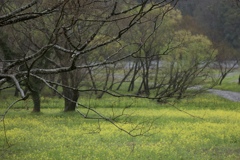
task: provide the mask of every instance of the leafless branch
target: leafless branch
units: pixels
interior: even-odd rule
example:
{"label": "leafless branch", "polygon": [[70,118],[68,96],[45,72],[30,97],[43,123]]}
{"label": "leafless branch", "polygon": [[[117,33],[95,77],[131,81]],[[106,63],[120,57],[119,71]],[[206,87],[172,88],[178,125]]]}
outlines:
{"label": "leafless branch", "polygon": [[50,14],[56,10],[63,4],[67,3],[70,0],[65,0],[61,2],[58,3],[52,7],[44,10],[40,12],[31,12],[23,13],[23,11],[28,10],[26,9],[30,8],[38,3],[38,1],[36,0],[34,0],[28,4],[24,6],[19,8],[12,12],[7,14],[0,17],[0,27],[6,26],[11,24],[15,24],[16,23],[25,21],[37,18],[45,15]]}

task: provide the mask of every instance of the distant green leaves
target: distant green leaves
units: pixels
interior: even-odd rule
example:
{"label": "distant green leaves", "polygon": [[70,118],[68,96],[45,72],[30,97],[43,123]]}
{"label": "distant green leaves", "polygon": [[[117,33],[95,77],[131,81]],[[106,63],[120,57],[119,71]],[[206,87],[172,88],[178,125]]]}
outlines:
{"label": "distant green leaves", "polygon": [[[174,46],[178,46],[173,51],[168,53],[168,55],[162,57],[162,62],[163,60],[165,70],[162,71],[166,74],[169,73],[171,76],[180,74],[186,76],[186,78],[190,80],[188,83],[192,83],[194,79],[205,74],[207,75],[205,70],[207,69],[207,65],[208,67],[214,59],[217,53],[213,48],[211,41],[205,36],[201,35],[194,35],[189,32],[185,30],[182,30],[175,32],[175,36],[173,38],[171,45]],[[200,82],[198,81],[195,83],[197,84]]]}
{"label": "distant green leaves", "polygon": [[240,48],[240,30],[239,25],[240,27],[240,20],[239,22],[240,16],[240,12],[239,8],[235,6],[225,5],[222,2],[222,7],[224,7],[224,13],[223,11],[221,19],[222,19],[223,31],[225,38],[236,48]]}

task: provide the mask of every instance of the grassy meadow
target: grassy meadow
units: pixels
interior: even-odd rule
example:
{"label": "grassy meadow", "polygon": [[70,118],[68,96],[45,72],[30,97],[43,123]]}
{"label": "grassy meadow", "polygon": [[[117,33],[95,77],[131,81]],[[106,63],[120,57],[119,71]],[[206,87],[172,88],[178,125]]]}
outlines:
{"label": "grassy meadow", "polygon": [[[108,122],[103,121],[91,120],[82,118],[78,112],[66,113],[62,112],[62,104],[61,100],[55,99],[53,100],[45,98],[42,99],[44,106],[41,113],[31,113],[31,111],[25,109],[31,106],[29,101],[20,103],[10,110],[5,119],[5,123],[7,139],[5,137],[3,130],[3,124],[1,125],[0,140],[1,147],[0,154],[0,159],[24,160],[34,160],[38,159],[47,160],[70,159],[75,160],[84,159],[104,159],[117,159],[121,160],[128,159],[150,159],[154,160],[159,159],[189,159],[204,160],[208,159],[225,160],[227,159],[232,160],[240,159],[240,126],[240,108],[238,102],[232,102],[225,100],[213,95],[203,95],[198,97],[180,102],[173,105],[166,105],[158,104],[152,101],[144,100],[122,99],[118,101],[111,99],[103,101],[92,100],[92,104],[99,104],[96,108],[99,112],[104,113],[110,116],[114,113],[120,113],[124,105],[120,102],[127,103],[131,103],[132,107],[125,112],[132,115],[128,117],[128,123],[124,123],[126,118],[122,117],[115,121],[118,125],[127,130],[131,130],[136,124],[140,124],[142,130],[132,131],[136,134],[140,131],[149,131],[143,136],[133,137],[119,130]],[[5,103],[1,103],[1,114],[4,110],[3,107]],[[9,104],[10,100],[6,99],[6,104]],[[107,108],[109,104],[115,105]]]}
{"label": "grassy meadow", "polygon": [[[240,159],[240,109],[239,102],[233,102],[211,94],[205,93],[196,97],[187,99],[171,104],[160,104],[150,100],[142,99],[105,97],[101,100],[80,98],[79,102],[86,105],[93,106],[98,111],[109,117],[122,113],[125,106],[132,106],[126,109],[123,116],[115,119],[115,123],[123,129],[135,134],[145,133],[141,136],[134,137],[118,129],[112,124],[106,121],[83,118],[78,112],[63,113],[63,100],[58,98],[52,98],[42,97],[42,109],[41,113],[31,113],[32,105],[31,100],[26,100],[15,105],[6,116],[0,127],[0,159],[7,160],[106,160],[110,160],[114,159],[119,160],[189,160],[236,160]],[[0,114],[2,115],[9,104],[11,104],[13,97],[1,94],[0,97]],[[232,85],[240,87],[235,83],[228,83]],[[86,112],[80,108],[81,112]]]}
{"label": "grassy meadow", "polygon": [[240,75],[240,70],[238,70],[240,69],[236,70],[232,73],[229,73],[227,77],[224,80],[222,84],[223,85],[219,85],[215,87],[216,89],[227,90],[231,91],[240,92],[240,85],[238,85],[238,79]]}

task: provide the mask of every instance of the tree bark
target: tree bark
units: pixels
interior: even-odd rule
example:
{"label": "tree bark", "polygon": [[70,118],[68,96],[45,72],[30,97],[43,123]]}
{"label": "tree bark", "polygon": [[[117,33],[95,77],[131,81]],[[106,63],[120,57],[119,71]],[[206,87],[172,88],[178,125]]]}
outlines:
{"label": "tree bark", "polygon": [[134,66],[133,65],[130,69],[121,81],[116,90],[119,90],[122,85],[125,81],[130,75],[130,73],[134,70]]}
{"label": "tree bark", "polygon": [[134,68],[134,72],[132,77],[128,88],[128,92],[133,91],[134,90],[136,77],[140,69],[139,65],[138,67],[138,62],[136,62]]}
{"label": "tree bark", "polygon": [[[75,90],[72,88],[63,87],[64,103],[64,112],[73,111],[75,111],[78,99],[79,98],[79,94],[78,90]],[[70,80],[68,79],[73,78],[70,74],[71,73],[63,73],[61,75],[62,77],[62,81],[63,85],[68,86],[73,86],[73,84],[71,84]]]}
{"label": "tree bark", "polygon": [[78,90],[74,90],[67,88],[64,89],[64,94],[66,98],[63,100],[65,101],[64,104],[65,102],[64,112],[73,111],[75,111],[77,103],[79,97],[79,93]]}
{"label": "tree bark", "polygon": [[31,94],[34,105],[32,112],[40,112],[40,96],[39,92],[35,91],[32,91]]}
{"label": "tree bark", "polygon": [[240,86],[240,76],[239,74],[238,83]]}

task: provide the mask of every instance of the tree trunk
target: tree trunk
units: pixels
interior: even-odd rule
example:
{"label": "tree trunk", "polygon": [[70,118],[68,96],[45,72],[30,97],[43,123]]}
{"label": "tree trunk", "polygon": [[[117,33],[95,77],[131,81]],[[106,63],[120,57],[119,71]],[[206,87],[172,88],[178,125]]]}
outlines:
{"label": "tree trunk", "polygon": [[221,78],[220,79],[219,84],[220,86],[227,75],[227,73],[223,73],[225,74],[222,74]]}
{"label": "tree trunk", "polygon": [[16,87],[15,89],[14,96],[17,97],[19,96],[19,91]]}
{"label": "tree trunk", "polygon": [[240,86],[240,76],[239,74],[238,83]]}
{"label": "tree trunk", "polygon": [[40,112],[40,96],[39,92],[35,91],[32,91],[31,94],[34,106],[33,109],[32,113],[33,112]]}
{"label": "tree trunk", "polygon": [[122,85],[129,76],[132,71],[133,71],[134,67],[134,66],[131,68],[130,69],[121,81],[117,88],[118,91]]}
{"label": "tree trunk", "polygon": [[138,95],[145,93],[143,94],[148,95],[150,94],[149,85],[148,78],[149,80],[149,62],[147,62],[146,58],[145,60],[145,64],[142,60],[141,62],[142,70],[142,81],[139,89],[137,94],[140,94]]}
{"label": "tree trunk", "polygon": [[74,90],[67,88],[63,88],[63,93],[64,91],[63,95],[67,98],[64,99],[65,106],[64,107],[64,112],[73,111],[75,111],[77,103],[79,96],[79,94],[78,90]]}
{"label": "tree trunk", "polygon": [[105,90],[107,89],[109,79],[110,73],[111,72],[110,69],[109,70],[107,66],[106,68],[106,76],[105,83],[103,87],[103,90],[97,97],[98,99],[102,98],[105,92],[103,91]]}
{"label": "tree trunk", "polygon": [[28,82],[26,83],[27,87],[26,87],[24,92],[27,93],[28,89],[30,91],[34,106],[33,107],[33,112],[40,112],[40,108],[41,104],[40,99],[40,94],[43,87],[43,86],[42,82],[38,79],[37,79],[34,77],[30,77]]}
{"label": "tree trunk", "polygon": [[133,91],[135,86],[135,82],[138,71],[139,73],[140,67],[139,68],[138,63],[137,61],[134,68],[134,72],[131,80],[128,88],[128,92]]}
{"label": "tree trunk", "polygon": [[157,86],[158,80],[159,70],[160,66],[159,68],[160,63],[160,59],[161,58],[157,57],[157,62],[155,75],[154,79],[154,83],[153,87],[155,88]]}
{"label": "tree trunk", "polygon": [[94,92],[96,96],[97,94],[97,87],[93,76],[92,71],[89,67],[88,69],[87,67],[88,71],[91,81],[93,88],[95,91]]}

